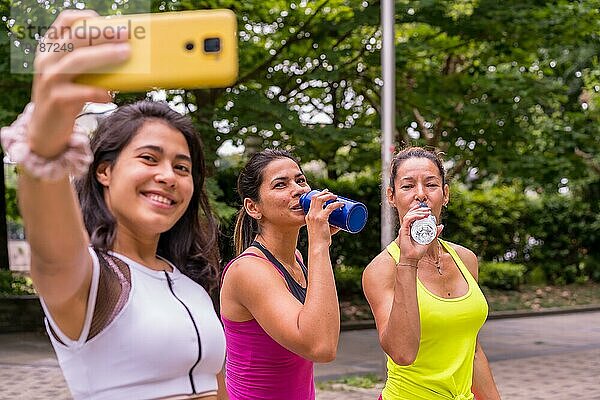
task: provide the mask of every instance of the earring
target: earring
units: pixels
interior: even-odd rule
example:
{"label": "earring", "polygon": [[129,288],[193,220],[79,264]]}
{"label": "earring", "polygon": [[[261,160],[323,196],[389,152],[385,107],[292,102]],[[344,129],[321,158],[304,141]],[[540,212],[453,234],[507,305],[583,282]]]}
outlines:
{"label": "earring", "polygon": [[262,215],[260,215],[255,218],[258,220],[260,220],[262,217]]}

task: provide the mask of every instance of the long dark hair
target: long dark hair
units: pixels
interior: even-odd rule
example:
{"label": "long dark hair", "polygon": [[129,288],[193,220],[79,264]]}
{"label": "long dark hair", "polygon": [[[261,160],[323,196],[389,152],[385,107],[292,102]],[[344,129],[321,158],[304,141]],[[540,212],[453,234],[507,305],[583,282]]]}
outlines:
{"label": "long dark hair", "polygon": [[396,154],[391,161],[390,178],[389,186],[394,194],[395,188],[394,184],[399,166],[406,160],[412,158],[424,158],[428,159],[434,163],[438,169],[442,180],[442,187],[444,187],[446,183],[446,176],[445,171],[440,153],[420,147],[407,147]]}
{"label": "long dark hair", "polygon": [[167,231],[160,234],[157,253],[170,261],[186,275],[203,286],[210,293],[218,284],[218,262],[217,227],[209,206],[208,198],[204,186],[206,171],[202,142],[190,118],[182,115],[171,109],[165,102],[141,101],[121,107],[101,121],[91,140],[91,146],[94,156],[94,160],[86,175],[75,182],[83,214],[84,222],[93,246],[100,250],[112,250],[116,236],[116,220],[105,203],[103,186],[96,180],[96,170],[101,163],[106,162],[113,166],[123,148],[127,146],[145,122],[154,119],[165,123],[182,133],[187,142],[192,160],[192,176],[194,189],[190,203],[183,216]]}
{"label": "long dark hair", "polygon": [[238,213],[234,233],[235,254],[238,255],[250,246],[256,235],[261,232],[257,220],[248,215],[244,207],[244,199],[248,198],[256,202],[260,201],[259,190],[263,180],[263,171],[271,162],[278,159],[287,158],[291,159],[300,167],[298,161],[287,151],[275,149],[266,149],[253,155],[241,171],[238,177],[237,184],[237,190],[241,200],[242,205]]}

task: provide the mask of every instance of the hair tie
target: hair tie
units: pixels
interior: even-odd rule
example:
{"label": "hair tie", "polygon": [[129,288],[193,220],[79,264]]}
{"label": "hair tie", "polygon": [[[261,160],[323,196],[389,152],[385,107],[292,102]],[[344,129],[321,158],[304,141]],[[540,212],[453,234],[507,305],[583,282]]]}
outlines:
{"label": "hair tie", "polygon": [[83,128],[75,124],[66,149],[59,155],[51,159],[44,158],[32,152],[27,141],[27,129],[31,121],[32,115],[35,107],[33,103],[28,103],[23,112],[10,126],[1,128],[0,135],[3,148],[8,157],[9,162],[18,164],[34,177],[45,181],[56,181],[66,175],[70,175],[76,178],[85,174],[93,159],[88,136]]}

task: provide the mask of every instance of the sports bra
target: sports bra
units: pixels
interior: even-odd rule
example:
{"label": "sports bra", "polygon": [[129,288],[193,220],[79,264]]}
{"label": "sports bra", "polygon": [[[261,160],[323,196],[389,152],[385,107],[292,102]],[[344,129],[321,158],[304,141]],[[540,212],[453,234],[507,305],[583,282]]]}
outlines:
{"label": "sports bra", "polygon": [[[148,399],[178,395],[215,394],[217,390],[216,374],[222,370],[225,353],[224,333],[210,297],[204,288],[186,276],[171,264],[172,272],[153,270],[118,253],[100,251],[89,248],[93,263],[92,279],[83,329],[79,338],[72,340],[60,331],[41,299],[46,315],[46,326],[66,381],[75,399],[109,400],[122,399]],[[103,296],[99,293],[114,292],[115,285],[126,296]],[[111,303],[108,312],[95,312],[104,308],[106,303]]]}

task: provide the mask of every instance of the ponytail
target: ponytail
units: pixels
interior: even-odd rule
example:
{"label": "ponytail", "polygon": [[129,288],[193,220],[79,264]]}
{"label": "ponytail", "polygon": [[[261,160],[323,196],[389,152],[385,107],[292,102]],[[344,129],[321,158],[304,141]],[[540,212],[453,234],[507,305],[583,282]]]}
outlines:
{"label": "ponytail", "polygon": [[250,246],[259,230],[258,224],[256,220],[250,216],[242,206],[238,212],[234,232],[235,255],[237,256]]}

